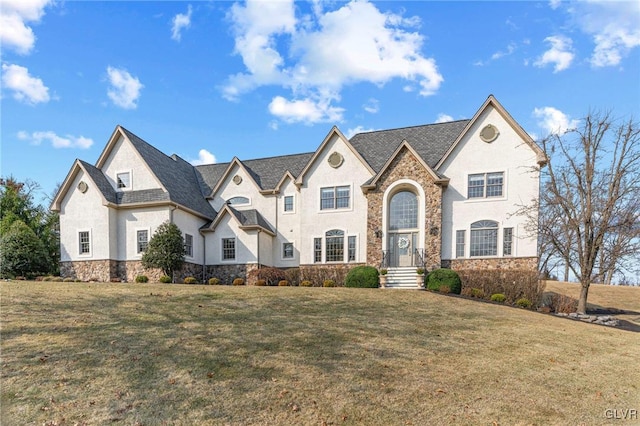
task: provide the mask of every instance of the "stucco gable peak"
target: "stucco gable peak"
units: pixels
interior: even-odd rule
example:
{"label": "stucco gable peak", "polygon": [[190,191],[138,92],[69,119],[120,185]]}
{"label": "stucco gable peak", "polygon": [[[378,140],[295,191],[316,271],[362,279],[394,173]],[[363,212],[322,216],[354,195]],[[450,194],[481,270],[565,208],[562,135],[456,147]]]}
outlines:
{"label": "stucco gable peak", "polygon": [[323,153],[333,138],[336,137],[340,139],[352,152],[369,172],[374,176],[375,172],[362,156],[349,141],[336,125],[334,125],[325,137],[321,144],[320,144],[307,164],[303,169],[295,181],[295,183],[299,188],[304,182],[304,178],[307,173]]}
{"label": "stucco gable peak", "polygon": [[[63,201],[69,191],[72,190],[71,185],[80,171],[82,171],[87,180],[96,188],[98,188],[97,184],[93,179],[91,175],[87,170],[82,160],[75,159],[65,179],[61,185],[53,199],[49,209],[53,211],[59,212]],[[103,205],[107,205],[108,201],[105,197],[101,190],[98,191],[102,199]]]}
{"label": "stucco gable peak", "polygon": [[249,171],[238,157],[234,156],[230,162],[219,180],[207,198],[209,199],[213,199],[217,193],[221,190],[225,182],[231,174],[236,167],[240,169],[248,176],[255,186],[259,192],[262,190]]}

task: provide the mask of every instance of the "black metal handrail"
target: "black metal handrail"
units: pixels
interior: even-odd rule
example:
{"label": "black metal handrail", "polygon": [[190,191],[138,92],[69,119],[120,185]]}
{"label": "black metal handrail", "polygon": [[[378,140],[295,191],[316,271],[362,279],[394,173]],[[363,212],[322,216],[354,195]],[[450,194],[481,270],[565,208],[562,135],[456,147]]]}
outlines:
{"label": "black metal handrail", "polygon": [[[418,268],[422,268],[426,270],[426,251],[423,249],[414,249],[412,254],[410,266],[414,266]],[[382,250],[382,256],[380,266],[381,269],[385,269],[398,266],[396,257],[394,255],[394,250]]]}

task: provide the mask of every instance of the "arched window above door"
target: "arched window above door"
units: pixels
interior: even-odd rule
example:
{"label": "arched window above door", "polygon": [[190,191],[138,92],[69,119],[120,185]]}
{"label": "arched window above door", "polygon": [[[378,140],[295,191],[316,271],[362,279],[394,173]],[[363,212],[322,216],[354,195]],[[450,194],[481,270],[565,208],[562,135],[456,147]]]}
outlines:
{"label": "arched window above door", "polygon": [[389,210],[389,230],[408,229],[418,228],[418,198],[413,192],[406,190],[395,193],[390,201]]}

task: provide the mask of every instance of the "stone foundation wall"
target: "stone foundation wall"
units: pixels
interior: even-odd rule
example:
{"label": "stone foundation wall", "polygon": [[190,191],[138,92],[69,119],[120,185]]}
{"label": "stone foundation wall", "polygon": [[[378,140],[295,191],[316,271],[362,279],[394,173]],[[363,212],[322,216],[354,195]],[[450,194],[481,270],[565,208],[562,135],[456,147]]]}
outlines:
{"label": "stone foundation wall", "polygon": [[502,258],[463,259],[443,260],[442,265],[441,266],[455,270],[471,270],[475,269],[486,270],[524,270],[537,271],[537,267],[538,261],[537,257],[506,257]]}
{"label": "stone foundation wall", "polygon": [[235,278],[241,278],[245,280],[245,284],[252,285],[253,283],[247,282],[248,273],[253,270],[258,269],[259,265],[257,264],[232,264],[228,265],[211,265],[207,266],[206,280],[208,281],[211,278],[217,278],[221,280],[221,284],[231,285]]}
{"label": "stone foundation wall", "polygon": [[83,281],[88,281],[109,282],[112,278],[116,276],[117,264],[119,262],[112,260],[88,260],[86,261],[64,261],[59,263],[61,277],[79,279]]}
{"label": "stone foundation wall", "polygon": [[[135,282],[136,276],[143,275],[147,276],[150,282],[159,282],[160,277],[164,275],[160,269],[148,269],[142,266],[142,261],[89,260],[85,261],[70,261],[60,262],[60,273],[62,277],[69,277],[86,281],[111,282],[115,281],[120,282]],[[202,266],[191,263],[185,262],[181,270],[175,273],[175,278],[176,282],[181,283],[185,277],[192,276],[196,278],[200,281],[202,278]]]}

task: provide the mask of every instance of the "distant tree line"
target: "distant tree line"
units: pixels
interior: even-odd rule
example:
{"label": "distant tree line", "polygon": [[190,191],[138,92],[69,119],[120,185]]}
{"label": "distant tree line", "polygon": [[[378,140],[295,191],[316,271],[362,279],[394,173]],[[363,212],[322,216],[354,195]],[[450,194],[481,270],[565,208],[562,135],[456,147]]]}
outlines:
{"label": "distant tree line", "polygon": [[27,278],[32,278],[38,275],[58,274],[59,270],[58,262],[60,258],[59,243],[59,219],[58,214],[39,204],[34,199],[41,188],[37,183],[30,180],[19,182],[14,177],[0,178],[0,277],[5,278],[14,278],[20,276]]}

